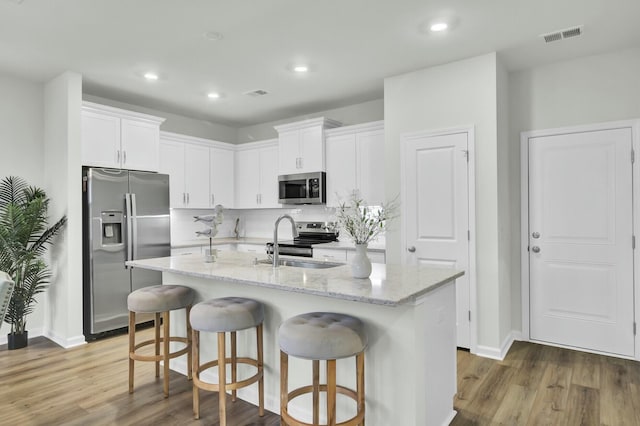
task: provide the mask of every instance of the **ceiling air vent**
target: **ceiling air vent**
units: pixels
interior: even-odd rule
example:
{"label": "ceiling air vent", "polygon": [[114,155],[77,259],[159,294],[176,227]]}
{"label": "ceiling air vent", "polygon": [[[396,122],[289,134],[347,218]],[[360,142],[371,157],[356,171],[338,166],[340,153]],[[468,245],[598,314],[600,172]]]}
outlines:
{"label": "ceiling air vent", "polygon": [[558,41],[565,39],[582,35],[583,31],[583,26],[577,26],[571,28],[560,30],[545,34],[540,35],[544,40],[547,43]]}
{"label": "ceiling air vent", "polygon": [[257,90],[249,91],[244,93],[245,95],[254,97],[258,97],[263,96],[268,94],[268,92],[264,90],[259,89]]}

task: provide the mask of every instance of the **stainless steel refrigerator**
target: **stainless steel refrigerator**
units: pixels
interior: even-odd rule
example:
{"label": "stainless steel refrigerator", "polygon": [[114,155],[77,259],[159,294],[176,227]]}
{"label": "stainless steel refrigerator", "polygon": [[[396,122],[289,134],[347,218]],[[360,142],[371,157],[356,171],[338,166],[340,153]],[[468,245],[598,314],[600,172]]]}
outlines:
{"label": "stainless steel refrigerator", "polygon": [[[130,268],[125,265],[126,260],[170,256],[169,176],[157,173],[84,167],[82,176],[83,198],[83,292],[84,330],[85,338],[89,340],[128,326],[127,296],[130,292],[143,287],[162,284],[161,272]],[[150,319],[141,316],[141,321]]]}

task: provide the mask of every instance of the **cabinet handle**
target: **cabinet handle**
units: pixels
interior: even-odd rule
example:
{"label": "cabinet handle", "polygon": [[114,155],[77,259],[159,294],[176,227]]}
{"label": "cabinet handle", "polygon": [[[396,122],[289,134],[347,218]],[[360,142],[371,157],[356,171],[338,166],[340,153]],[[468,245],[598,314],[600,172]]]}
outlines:
{"label": "cabinet handle", "polygon": [[190,200],[189,195],[191,194],[187,193],[187,204],[191,203],[190,202]]}
{"label": "cabinet handle", "polygon": [[303,167],[303,158],[301,157],[299,157],[299,168],[302,169]]}
{"label": "cabinet handle", "polygon": [[416,250],[415,246],[412,246],[407,249],[410,253],[414,253]]}
{"label": "cabinet handle", "polygon": [[186,193],[183,192],[183,204],[186,205]]}
{"label": "cabinet handle", "polygon": [[259,194],[256,194],[256,204],[259,204]]}
{"label": "cabinet handle", "polygon": [[126,152],[127,151],[123,151],[123,164],[126,164],[127,159]]}
{"label": "cabinet handle", "polygon": [[117,157],[117,158],[116,162],[119,163],[120,163],[120,150],[118,150],[116,151]]}

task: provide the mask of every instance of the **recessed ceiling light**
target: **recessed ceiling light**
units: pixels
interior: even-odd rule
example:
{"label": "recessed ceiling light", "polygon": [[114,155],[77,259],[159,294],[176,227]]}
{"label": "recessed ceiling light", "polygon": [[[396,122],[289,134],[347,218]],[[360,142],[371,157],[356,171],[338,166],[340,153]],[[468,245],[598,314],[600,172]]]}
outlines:
{"label": "recessed ceiling light", "polygon": [[212,99],[216,99],[220,98],[220,94],[216,92],[212,92],[207,94],[208,98]]}
{"label": "recessed ceiling light", "polygon": [[298,73],[305,73],[309,71],[308,66],[304,65],[297,65],[299,66],[294,66],[293,70]]}
{"label": "recessed ceiling light", "polygon": [[144,74],[144,78],[150,81],[154,81],[159,79],[158,75],[152,72],[148,72]]}
{"label": "recessed ceiling light", "polygon": [[430,31],[435,32],[439,32],[444,31],[448,28],[448,24],[444,22],[436,22],[430,26]]}
{"label": "recessed ceiling light", "polygon": [[218,32],[213,31],[209,31],[205,33],[204,32],[204,37],[209,40],[212,41],[218,41],[223,39],[224,38],[223,34]]}

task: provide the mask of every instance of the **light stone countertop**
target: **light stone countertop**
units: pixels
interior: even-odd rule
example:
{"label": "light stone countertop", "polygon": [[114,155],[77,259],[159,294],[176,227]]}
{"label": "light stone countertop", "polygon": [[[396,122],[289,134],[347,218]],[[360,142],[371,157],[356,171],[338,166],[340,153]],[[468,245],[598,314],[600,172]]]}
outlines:
{"label": "light stone countertop", "polygon": [[415,265],[372,264],[372,273],[369,279],[356,279],[351,277],[350,265],[345,265],[324,269],[313,269],[282,266],[274,270],[270,264],[254,264],[255,254],[226,251],[220,251],[216,261],[212,263],[205,263],[201,255],[187,255],[140,260],[125,262],[130,266],[215,280],[221,280],[262,287],[380,305],[395,306],[413,302],[419,297],[464,274],[464,271]]}

